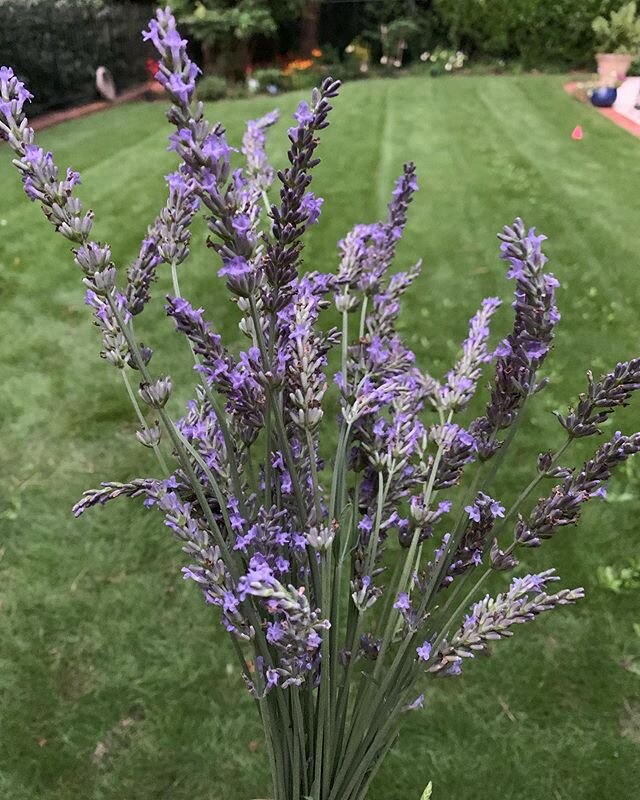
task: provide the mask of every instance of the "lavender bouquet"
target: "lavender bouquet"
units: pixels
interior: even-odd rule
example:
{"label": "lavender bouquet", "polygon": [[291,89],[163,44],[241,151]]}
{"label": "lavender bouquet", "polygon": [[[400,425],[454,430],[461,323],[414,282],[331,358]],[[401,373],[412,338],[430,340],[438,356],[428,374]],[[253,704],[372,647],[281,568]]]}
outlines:
{"label": "lavender bouquet", "polygon": [[[37,145],[23,108],[32,97],[8,66],[0,68],[0,134],[11,146],[27,197],[38,202],[57,232],[70,241],[102,339],[102,357],[119,371],[139,422],[138,440],[157,455],[159,474],[86,492],[75,514],[125,495],[158,509],[185,553],[183,575],[197,584],[228,630],[240,671],[264,725],[275,800],[363,800],[377,769],[397,738],[403,715],[422,706],[429,680],[459,674],[465,661],[542,613],[581,599],[582,589],[551,589],[558,578],[553,569],[518,577],[497,597],[482,596],[481,587],[493,573],[514,571],[522,548],[536,547],[578,521],[583,504],[603,493],[614,468],[640,450],[640,435],[614,434],[583,464],[568,468],[563,458],[575,440],[600,434],[600,425],[640,387],[640,358],[620,364],[598,381],[591,377],[575,408],[557,418],[566,435],[559,449],[540,454],[531,481],[507,510],[496,496],[495,479],[530,398],[546,386],[540,371],[550,351],[559,317],[554,298],[557,280],[545,270],[544,237],[518,219],[500,233],[500,254],[515,285],[513,329],[494,350],[489,344],[489,323],[501,301],[488,297],[473,317],[458,360],[440,381],[421,370],[395,328],[401,296],[418,276],[420,263],[405,272],[389,272],[417,184],[414,165],[406,164],[394,188],[385,221],[355,226],[340,243],[337,274],[301,273],[302,237],[320,215],[323,200],[310,191],[320,133],[326,126],[340,84],[328,78],[297,110],[289,137],[288,165],[276,174],[265,154],[266,133],[277,113],[249,122],[241,146],[242,166],[234,170],[223,126],[209,123],[194,95],[197,73],[169,10],[159,10],[144,36],[155,44],[161,59],[158,77],[173,101],[167,116],[176,129],[169,140],[181,163],[168,178],[168,199],[119,285],[109,245],[92,240],[93,215],[77,199],[78,172],[61,173],[52,156]],[[174,418],[167,409],[173,381],[153,371],[152,350],[138,340],[135,318],[145,310],[158,268],[170,268],[174,286],[164,308],[191,351],[199,385],[182,418]],[[200,210],[207,218],[210,246],[233,299],[248,347],[237,355],[228,351],[200,309],[181,295],[178,278],[190,251],[190,223]],[[495,371],[484,413],[464,426],[460,422],[489,362]],[[329,351],[335,348],[341,367],[333,378],[340,416],[326,420]],[[320,328],[320,314],[334,302],[342,329]],[[527,501],[543,480],[553,486],[532,508]],[[329,466],[320,457],[320,441],[334,443],[338,440]],[[273,203],[268,194],[277,179],[279,195]]]}

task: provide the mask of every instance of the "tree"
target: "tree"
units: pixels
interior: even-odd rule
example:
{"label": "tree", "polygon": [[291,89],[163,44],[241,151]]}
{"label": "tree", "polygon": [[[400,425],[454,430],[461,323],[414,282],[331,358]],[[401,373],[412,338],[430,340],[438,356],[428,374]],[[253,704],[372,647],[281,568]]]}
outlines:
{"label": "tree", "polygon": [[318,46],[318,33],[321,10],[321,0],[308,0],[304,4],[302,11],[300,25],[300,51],[302,55],[309,56]]}
{"label": "tree", "polygon": [[242,73],[251,59],[251,41],[257,36],[273,37],[277,32],[279,22],[298,14],[303,0],[241,0],[237,2],[230,0],[178,0],[175,11],[180,20],[189,28],[193,36],[201,43],[203,54],[203,64],[205,72],[222,70],[226,73]]}

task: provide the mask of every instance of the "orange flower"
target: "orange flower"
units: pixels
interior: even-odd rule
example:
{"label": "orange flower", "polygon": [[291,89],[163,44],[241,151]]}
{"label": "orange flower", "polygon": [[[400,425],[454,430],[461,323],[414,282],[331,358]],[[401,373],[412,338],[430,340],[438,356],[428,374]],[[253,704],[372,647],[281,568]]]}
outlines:
{"label": "orange flower", "polygon": [[313,60],[309,59],[295,59],[290,62],[284,67],[283,72],[285,75],[289,75],[296,71],[303,71],[308,69],[313,66]]}
{"label": "orange flower", "polygon": [[314,48],[311,52],[311,54],[314,58],[318,58],[322,57],[322,52],[323,51],[318,48]]}

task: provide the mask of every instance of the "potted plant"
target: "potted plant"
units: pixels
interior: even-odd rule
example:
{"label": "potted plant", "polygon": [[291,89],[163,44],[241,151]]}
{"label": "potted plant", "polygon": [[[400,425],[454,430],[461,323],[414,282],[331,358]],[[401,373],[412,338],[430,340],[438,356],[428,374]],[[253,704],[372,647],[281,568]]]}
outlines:
{"label": "potted plant", "polygon": [[602,85],[607,85],[612,75],[618,80],[623,81],[631,64],[640,51],[640,19],[638,13],[636,0],[631,0],[616,11],[612,11],[608,19],[599,15],[591,24],[601,49],[596,55],[598,66],[598,72],[601,77]]}

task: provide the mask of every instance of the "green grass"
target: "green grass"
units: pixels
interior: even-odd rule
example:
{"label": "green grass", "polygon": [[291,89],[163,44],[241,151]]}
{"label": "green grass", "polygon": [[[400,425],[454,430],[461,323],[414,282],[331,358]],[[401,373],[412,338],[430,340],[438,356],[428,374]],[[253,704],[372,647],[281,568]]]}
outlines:
{"label": "green grass", "polygon": [[[0,727],[0,797],[10,800],[245,800],[268,795],[268,777],[259,726],[235,670],[231,649],[197,590],[179,579],[180,554],[156,515],[123,502],[73,521],[69,509],[85,487],[154,471],[152,459],[133,440],[134,421],[116,372],[97,360],[99,341],[82,302],[83,288],[67,248],[23,196],[4,147],[0,149],[0,422]],[[563,318],[549,370],[553,382],[531,410],[505,474],[503,498],[509,499],[531,472],[537,451],[558,442],[560,431],[550,412],[580,392],[589,366],[597,372],[638,353],[640,237],[637,165],[640,142],[564,94],[556,76],[436,79],[414,78],[347,85],[337,103],[332,126],[323,138],[316,188],[327,200],[322,221],[309,235],[305,257],[308,268],[334,269],[336,240],[355,222],[378,219],[403,159],[415,159],[422,180],[398,263],[424,257],[425,270],[406,300],[401,326],[425,369],[441,375],[456,353],[468,319],[485,294],[509,295],[494,233],[518,214],[548,234],[553,268],[564,285],[559,297]],[[568,530],[527,559],[538,570],[555,564],[567,585],[587,587],[585,603],[539,620],[467,667],[464,678],[430,682],[426,710],[412,715],[372,790],[372,800],[416,800],[430,778],[436,800],[571,800],[634,796],[640,783],[640,683],[620,662],[640,647],[631,627],[638,618],[637,595],[615,595],[597,585],[596,566],[619,563],[638,548],[638,499],[591,505],[579,530]],[[164,198],[162,175],[172,166],[160,104],[124,106],[44,132],[40,141],[83,173],[82,196],[93,204],[98,237],[111,241],[117,261],[126,265]],[[183,268],[183,291],[208,307],[210,317],[232,345],[241,343],[234,307],[223,296],[211,253],[201,249]],[[156,348],[157,366],[170,369],[180,387],[172,401],[175,409],[189,396],[191,379],[183,344],[163,317],[159,300],[170,285],[166,273],[155,288],[156,303],[141,319],[145,340]],[[213,109],[237,143],[245,118],[266,112],[272,101],[262,99],[217,104]],[[285,122],[271,137],[275,161],[282,164]],[[620,418],[626,430],[639,420],[637,404]],[[578,122],[587,132],[582,142],[572,142],[569,133]],[[495,325],[505,331],[509,323],[508,302]],[[279,103],[289,113],[298,98],[290,94]],[[621,476],[615,486],[620,493],[628,487]]]}

